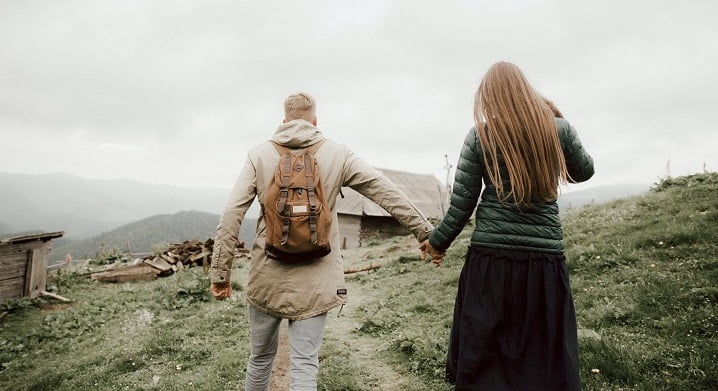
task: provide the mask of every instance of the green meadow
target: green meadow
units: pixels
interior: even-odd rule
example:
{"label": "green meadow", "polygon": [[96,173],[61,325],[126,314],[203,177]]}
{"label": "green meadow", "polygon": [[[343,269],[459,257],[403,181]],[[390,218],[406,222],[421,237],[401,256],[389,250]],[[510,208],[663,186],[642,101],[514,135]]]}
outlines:
{"label": "green meadow", "polygon": [[[569,269],[578,319],[582,383],[584,390],[718,390],[718,173],[705,173],[685,177],[664,179],[645,195],[567,212],[563,219]],[[234,296],[226,302],[213,301],[207,292],[208,277],[202,268],[187,269],[156,281],[116,284],[94,282],[85,276],[83,267],[52,274],[50,289],[74,301],[66,305],[49,299],[15,300],[0,304],[0,310],[9,313],[0,323],[0,390],[242,390],[248,352],[248,328],[243,288],[248,267],[238,263],[233,273]],[[350,301],[341,311],[331,311],[320,358],[319,390],[451,390],[442,380],[455,294],[471,228],[467,228],[449,250],[440,269],[419,260],[414,239],[402,238],[373,242],[367,247],[345,252],[346,267],[376,264],[383,266],[375,271],[347,275]]]}

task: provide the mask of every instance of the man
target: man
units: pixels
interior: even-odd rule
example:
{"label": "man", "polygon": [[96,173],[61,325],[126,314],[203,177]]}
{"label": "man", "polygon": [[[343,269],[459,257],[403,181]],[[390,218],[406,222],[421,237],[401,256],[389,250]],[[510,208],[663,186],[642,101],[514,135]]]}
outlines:
{"label": "man", "polygon": [[[317,127],[315,100],[305,92],[288,96],[284,104],[285,118],[272,137],[272,141],[290,149],[306,148],[323,141],[316,154],[321,182],[332,217],[330,238],[331,252],[322,258],[298,263],[290,263],[268,258],[265,253],[266,235],[266,222],[262,212],[257,225],[257,234],[253,248],[247,290],[250,326],[251,350],[246,373],[246,391],[268,390],[271,371],[277,348],[279,326],[282,319],[289,319],[288,332],[290,348],[290,390],[316,390],[316,380],[318,369],[318,354],[322,341],[327,311],[346,302],[347,289],[345,285],[338,232],[338,221],[335,209],[336,199],[342,186],[350,187],[377,203],[411,231],[420,242],[424,242],[432,230],[432,226],[400,191],[378,171],[357,157],[346,147],[326,139]],[[223,299],[231,296],[230,279],[231,269],[241,221],[256,195],[264,212],[266,191],[272,180],[280,157],[274,145],[268,141],[251,150],[238,179],[217,229],[211,267],[211,291],[215,298]]]}

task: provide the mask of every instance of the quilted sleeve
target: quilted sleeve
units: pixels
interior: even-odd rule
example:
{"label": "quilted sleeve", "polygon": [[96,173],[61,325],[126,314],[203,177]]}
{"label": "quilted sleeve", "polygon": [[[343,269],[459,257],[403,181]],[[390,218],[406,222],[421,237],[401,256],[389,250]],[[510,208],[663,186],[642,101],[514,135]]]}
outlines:
{"label": "quilted sleeve", "polygon": [[483,158],[481,150],[478,146],[476,130],[472,128],[465,138],[458,162],[455,177],[449,208],[443,218],[429,238],[430,244],[436,249],[442,251],[449,247],[469,220],[477,204],[482,187],[483,165]]}
{"label": "quilted sleeve", "polygon": [[584,148],[574,127],[569,124],[566,120],[560,119],[556,119],[557,128],[559,133],[559,137],[566,164],[570,182],[575,183],[583,182],[591,178],[594,173],[594,167],[593,158],[588,154]]}

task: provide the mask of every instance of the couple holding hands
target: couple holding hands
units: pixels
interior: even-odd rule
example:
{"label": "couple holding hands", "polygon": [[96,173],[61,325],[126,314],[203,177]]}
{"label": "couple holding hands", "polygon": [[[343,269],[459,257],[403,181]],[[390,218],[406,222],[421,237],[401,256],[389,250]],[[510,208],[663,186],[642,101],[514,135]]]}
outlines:
{"label": "couple holding hands", "polygon": [[301,93],[289,96],[285,102],[285,119],[270,140],[252,149],[235,185],[217,229],[211,267],[211,293],[219,300],[231,295],[229,279],[241,221],[256,196],[264,212],[264,199],[280,159],[274,143],[293,150],[319,145],[314,154],[319,168],[318,173],[332,218],[329,254],[320,258],[289,264],[266,256],[266,220],[260,214],[247,284],[251,351],[246,371],[246,390],[268,390],[273,361],[277,351],[280,320],[288,319],[291,390],[316,390],[318,356],[328,311],[346,302],[347,290],[344,280],[335,204],[341,188],[347,185],[379,205],[410,230],[420,243],[422,258],[428,253],[438,267],[445,252],[475,212],[475,225],[459,281],[448,350],[445,379],[461,390],[580,390],[576,317],[564,258],[563,235],[556,202],[560,184],[587,181],[593,174],[593,160],[585,151],[574,128],[562,116],[557,108],[533,89],[517,65],[500,61],[489,68],[475,94],[474,125],[465,137],[458,162],[449,209],[435,229],[392,183],[371,166],[354,155],[349,148],[325,138],[317,127],[316,104],[311,96]]}

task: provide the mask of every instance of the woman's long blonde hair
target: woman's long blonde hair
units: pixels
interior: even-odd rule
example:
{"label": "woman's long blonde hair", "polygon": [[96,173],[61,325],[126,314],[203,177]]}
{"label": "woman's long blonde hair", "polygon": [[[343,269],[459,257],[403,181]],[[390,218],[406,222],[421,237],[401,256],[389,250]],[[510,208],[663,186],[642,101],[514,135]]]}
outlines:
{"label": "woman's long blonde hair", "polygon": [[[533,89],[517,65],[505,62],[498,62],[491,66],[484,77],[475,95],[474,116],[477,130],[484,152],[484,160],[489,177],[496,188],[497,195],[502,203],[509,202],[518,206],[553,201],[557,199],[559,183],[566,183],[569,178],[556,128],[553,111],[545,99]],[[505,189],[500,167],[499,154],[502,156],[508,172],[510,190]]]}

